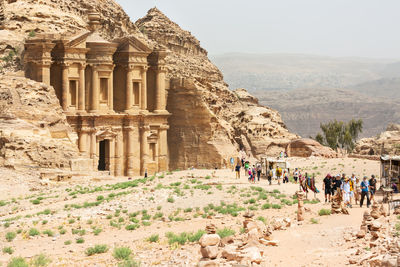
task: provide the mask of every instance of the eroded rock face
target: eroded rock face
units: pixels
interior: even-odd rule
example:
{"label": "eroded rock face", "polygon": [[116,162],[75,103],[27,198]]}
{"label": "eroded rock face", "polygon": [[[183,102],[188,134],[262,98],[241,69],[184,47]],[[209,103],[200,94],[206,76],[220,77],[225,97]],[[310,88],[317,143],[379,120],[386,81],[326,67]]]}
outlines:
{"label": "eroded rock face", "polygon": [[168,68],[169,77],[171,81],[168,95],[167,108],[172,115],[169,121],[170,129],[168,134],[171,168],[204,167],[220,167],[227,166],[230,157],[237,158],[239,149],[244,149],[249,156],[256,156],[266,154],[276,154],[284,149],[290,140],[297,138],[287,130],[278,112],[263,106],[258,105],[258,100],[242,89],[232,92],[223,80],[222,74],[216,66],[211,63],[207,56],[207,52],[200,46],[200,42],[187,31],[183,30],[157,9],[153,7],[144,18],[138,20],[135,24],[140,29],[153,41],[168,48],[170,52],[166,59]]}
{"label": "eroded rock face", "polygon": [[[151,47],[166,47],[170,52],[166,59],[170,81],[167,105],[167,109],[172,114],[168,133],[170,160],[170,168],[204,167],[210,168],[227,166],[230,158],[237,158],[239,149],[244,149],[250,157],[267,154],[274,155],[283,150],[289,142],[298,137],[288,131],[277,111],[259,105],[256,99],[242,89],[235,92],[231,91],[223,80],[222,74],[216,66],[211,63],[207,56],[207,51],[200,46],[200,42],[187,31],[182,30],[179,26],[171,21],[157,9],[151,9],[145,17],[133,24],[120,6],[114,0],[67,0],[63,1],[49,0],[18,0],[14,1],[5,1],[3,12],[4,16],[3,23],[4,29],[0,31],[0,56],[8,55],[10,60],[1,62],[2,72],[22,70],[23,45],[26,39],[41,33],[60,35],[72,35],[88,28],[88,16],[90,12],[100,12],[100,35],[107,40],[129,35],[133,35]],[[62,153],[69,153],[70,149],[64,149]],[[65,155],[65,163],[71,155]],[[38,99],[32,98],[33,104]],[[42,141],[37,141],[40,146]],[[58,100],[54,95],[54,101]]]}
{"label": "eroded rock face", "polygon": [[364,138],[358,141],[354,150],[353,153],[358,155],[369,156],[374,156],[383,154],[390,155],[394,155],[399,153],[399,148],[398,146],[400,142],[400,124],[390,124],[387,128],[385,132],[381,133],[379,136],[372,138]]}
{"label": "eroded rock face", "polygon": [[25,169],[33,166],[47,168],[59,168],[70,169],[71,160],[79,157],[79,153],[75,143],[76,139],[67,123],[66,118],[61,108],[53,88],[42,83],[38,83],[25,78],[14,76],[0,77],[0,166],[11,167],[17,169]]}
{"label": "eroded rock face", "polygon": [[301,138],[303,139],[297,139],[290,142],[286,149],[286,153],[290,156],[295,157],[304,157],[317,156],[321,157],[332,158],[337,157],[337,153],[330,148],[322,145],[316,141],[311,139],[305,138]]}

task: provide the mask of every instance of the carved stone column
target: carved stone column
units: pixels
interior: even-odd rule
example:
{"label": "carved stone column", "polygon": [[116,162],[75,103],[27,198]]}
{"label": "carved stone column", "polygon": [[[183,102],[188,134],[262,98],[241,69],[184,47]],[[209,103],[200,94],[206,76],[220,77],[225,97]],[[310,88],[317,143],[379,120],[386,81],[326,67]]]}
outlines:
{"label": "carved stone column", "polygon": [[97,151],[97,147],[96,132],[94,129],[91,133],[91,138],[90,153],[90,157],[93,161],[93,169],[96,170],[97,170],[98,166]]}
{"label": "carved stone column", "polygon": [[92,91],[91,98],[91,107],[90,112],[94,113],[99,111],[99,92],[100,91],[99,84],[99,79],[97,67],[94,65],[93,64],[92,71],[92,84],[91,93]]}
{"label": "carved stone column", "polygon": [[155,112],[157,112],[164,111],[166,106],[165,103],[165,76],[166,72],[165,67],[160,67],[160,65],[157,69],[156,78],[156,103]]}
{"label": "carved stone column", "polygon": [[109,108],[111,111],[114,110],[113,105],[113,72],[114,66],[113,66],[109,77],[108,84],[109,92],[108,97],[109,95],[108,100]]}
{"label": "carved stone column", "polygon": [[39,81],[40,81],[48,85],[50,85],[50,71],[51,61],[46,61],[42,62],[41,61],[38,65],[37,63],[38,71],[37,76]]}
{"label": "carved stone column", "polygon": [[150,127],[148,126],[144,126],[142,127],[141,128],[140,148],[140,159],[141,165],[140,172],[143,176],[147,168],[148,158],[148,153],[149,147],[147,138],[149,133]]}
{"label": "carved stone column", "polygon": [[78,111],[85,111],[85,70],[86,64],[80,64],[79,69],[79,84],[78,103]]}
{"label": "carved stone column", "polygon": [[79,133],[79,148],[80,152],[85,153],[87,152],[87,146],[88,134],[86,130],[85,129],[81,129]]}
{"label": "carved stone column", "polygon": [[159,172],[160,171],[166,171],[168,168],[168,155],[167,136],[167,131],[169,128],[169,126],[167,125],[161,125],[159,129],[159,141],[158,139],[159,147],[158,167]]}
{"label": "carved stone column", "polygon": [[148,67],[146,66],[144,66],[141,71],[141,75],[142,79],[141,86],[140,101],[141,99],[140,105],[140,109],[143,110],[147,110],[147,73]]}
{"label": "carved stone column", "polygon": [[115,148],[115,176],[122,176],[123,174],[123,158],[122,154],[123,150],[123,142],[122,133],[120,132],[119,131],[116,137]]}
{"label": "carved stone column", "polygon": [[70,105],[69,104],[68,98],[69,92],[69,65],[67,64],[63,64],[62,67],[62,107],[64,111],[66,111],[68,110]]}
{"label": "carved stone column", "polygon": [[132,81],[133,75],[132,70],[133,70],[132,66],[129,66],[125,69],[127,70],[126,77],[126,100],[125,111],[127,112],[131,110],[133,105],[133,85]]}
{"label": "carved stone column", "polygon": [[128,126],[124,129],[126,129],[127,139],[127,146],[126,144],[127,150],[126,156],[127,158],[127,170],[126,172],[127,176],[133,176],[134,174],[134,148],[135,144],[134,139],[134,127],[130,126]]}

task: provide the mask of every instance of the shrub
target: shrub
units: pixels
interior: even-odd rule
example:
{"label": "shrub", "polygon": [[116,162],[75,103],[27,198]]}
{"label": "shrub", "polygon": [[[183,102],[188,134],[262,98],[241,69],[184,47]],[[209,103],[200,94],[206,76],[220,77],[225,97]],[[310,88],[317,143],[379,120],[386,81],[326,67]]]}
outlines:
{"label": "shrub", "polygon": [[42,232],[44,233],[42,234],[45,234],[50,237],[54,236],[54,232],[53,232],[50,230],[46,230]]}
{"label": "shrub", "polygon": [[97,236],[98,235],[102,232],[102,229],[100,228],[94,228],[93,230],[93,234]]}
{"label": "shrub", "polygon": [[21,257],[13,257],[9,262],[7,265],[7,267],[29,267],[29,266],[25,259]]}
{"label": "shrub", "polygon": [[32,203],[32,204],[36,205],[40,204],[40,200],[39,199],[36,199],[31,201]]}
{"label": "shrub", "polygon": [[10,226],[10,222],[5,222],[7,223],[4,223],[3,227],[4,225],[4,228],[8,228]]}
{"label": "shrub", "polygon": [[64,245],[69,245],[73,242],[70,240],[68,240],[64,242]]}
{"label": "shrub", "polygon": [[63,235],[66,233],[66,229],[62,228],[59,230],[59,232],[62,236]]}
{"label": "shrub", "polygon": [[167,202],[171,203],[175,203],[173,202],[175,201],[173,197],[168,197],[167,200]]}
{"label": "shrub", "polygon": [[202,236],[206,233],[204,230],[200,230],[195,233],[189,233],[188,236],[188,241],[191,242],[195,242],[199,241]]}
{"label": "shrub", "polygon": [[395,229],[398,231],[400,231],[400,223],[396,223],[395,225]]}
{"label": "shrub", "polygon": [[40,234],[40,232],[35,228],[31,228],[29,231],[29,236],[35,236]]}
{"label": "shrub", "polygon": [[231,236],[235,234],[235,231],[229,228],[224,227],[226,228],[222,229],[218,229],[217,231],[217,234],[222,238],[229,236]]}
{"label": "shrub", "polygon": [[6,240],[9,242],[10,242],[16,237],[16,233],[14,232],[7,232],[5,236]]}
{"label": "shrub", "polygon": [[48,223],[48,221],[47,220],[43,220],[42,223],[44,225]]}
{"label": "shrub", "polygon": [[129,225],[128,225],[124,228],[127,230],[131,231],[136,229],[140,227],[140,225],[138,224],[131,224]]}
{"label": "shrub", "polygon": [[51,259],[47,257],[47,256],[43,254],[38,254],[40,255],[35,256],[32,261],[31,264],[36,267],[43,267],[49,265],[51,263]]}
{"label": "shrub", "polygon": [[76,243],[81,244],[85,242],[83,238],[78,238],[77,240],[76,238]]}
{"label": "shrub", "polygon": [[311,218],[310,221],[312,224],[318,224],[319,222],[317,219],[313,218]]}
{"label": "shrub", "polygon": [[127,260],[129,259],[132,252],[130,248],[128,247],[118,247],[120,248],[115,248],[113,252],[113,257],[118,260]]}
{"label": "shrub", "polygon": [[97,196],[96,200],[99,201],[100,201],[104,200],[104,196],[100,195],[98,196]]}
{"label": "shrub", "polygon": [[191,208],[188,208],[184,209],[184,211],[185,213],[192,212],[193,209]]}
{"label": "shrub", "polygon": [[153,234],[155,235],[152,235],[146,240],[153,243],[155,242],[158,242],[159,240],[159,235],[157,234]]}
{"label": "shrub", "polygon": [[75,221],[75,219],[69,219],[68,222],[69,224],[73,224]]}
{"label": "shrub", "polygon": [[264,204],[263,204],[261,208],[264,210],[266,209],[270,209],[271,208],[271,204],[270,203],[266,203]]}
{"label": "shrub", "polygon": [[272,204],[272,208],[275,209],[281,209],[282,208],[281,205],[277,204]]}
{"label": "shrub", "polygon": [[91,256],[95,254],[99,254],[104,253],[108,251],[108,249],[107,245],[95,245],[94,247],[90,247],[85,250],[85,254],[88,256]]}
{"label": "shrub", "polygon": [[12,247],[3,247],[2,252],[5,254],[11,254],[9,255],[13,254],[14,251]]}
{"label": "shrub", "polygon": [[331,210],[329,209],[322,209],[320,210],[319,211],[319,216],[330,215],[331,214]]}

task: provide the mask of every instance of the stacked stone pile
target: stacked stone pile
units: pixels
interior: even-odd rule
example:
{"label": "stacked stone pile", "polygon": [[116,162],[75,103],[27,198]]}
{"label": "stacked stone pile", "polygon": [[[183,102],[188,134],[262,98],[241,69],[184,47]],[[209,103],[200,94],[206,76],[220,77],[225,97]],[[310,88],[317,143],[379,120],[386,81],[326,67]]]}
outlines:
{"label": "stacked stone pile", "polygon": [[299,221],[303,221],[304,219],[304,192],[300,191],[299,191],[295,194],[297,195],[298,205],[297,220]]}
{"label": "stacked stone pile", "polygon": [[364,266],[381,267],[391,267],[400,266],[400,239],[395,228],[396,217],[387,217],[387,213],[383,205],[374,204],[371,208],[371,212],[365,211],[363,215],[363,220],[359,231],[355,236],[355,240],[350,239],[347,241],[352,241],[358,248],[356,252],[349,259],[350,264],[356,264]]}
{"label": "stacked stone pile", "polygon": [[206,225],[206,234],[202,236],[199,241],[202,258],[197,266],[231,266],[236,264],[246,266],[265,265],[265,250],[267,246],[278,246],[278,241],[272,239],[272,231],[275,229],[283,230],[290,226],[290,219],[286,218],[278,218],[273,220],[270,226],[266,226],[263,222],[253,219],[255,213],[247,212],[244,216],[243,226],[245,230],[244,234],[228,237],[221,239],[215,234],[216,230],[214,225]]}
{"label": "stacked stone pile", "polygon": [[349,214],[348,210],[344,207],[343,208],[342,201],[342,197],[340,193],[339,192],[331,198],[332,203],[331,204],[331,213],[333,214],[337,214],[341,213],[345,214]]}
{"label": "stacked stone pile", "polygon": [[203,259],[216,259],[218,255],[218,247],[220,243],[221,239],[216,233],[216,229],[214,225],[211,224],[206,226],[206,234],[202,236],[200,240],[199,239],[199,243],[201,246],[200,252],[201,252]]}

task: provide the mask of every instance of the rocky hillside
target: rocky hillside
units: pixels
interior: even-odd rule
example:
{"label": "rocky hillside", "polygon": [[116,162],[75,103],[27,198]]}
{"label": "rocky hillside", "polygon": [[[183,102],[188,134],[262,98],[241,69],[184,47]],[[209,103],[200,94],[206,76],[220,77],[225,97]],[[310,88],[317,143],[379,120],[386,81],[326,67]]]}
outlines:
{"label": "rocky hillside", "polygon": [[357,144],[355,150],[354,148],[354,153],[360,155],[367,155],[369,156],[385,154],[388,155],[398,155],[400,152],[400,124],[391,124],[387,127],[386,131],[373,138],[365,138],[360,140]]}
{"label": "rocky hillside", "polygon": [[52,87],[25,78],[9,76],[0,76],[0,166],[10,167],[15,169],[38,168],[51,168],[70,169],[72,162],[79,158],[79,153],[75,144],[77,137],[71,131]]}
{"label": "rocky hillside", "polygon": [[[22,70],[23,44],[26,39],[41,33],[54,34],[71,34],[88,28],[87,21],[88,12],[100,12],[101,33],[104,38],[110,40],[121,36],[134,35],[151,46],[165,46],[170,52],[167,58],[170,82],[167,105],[167,109],[171,114],[169,136],[170,162],[171,168],[204,167],[221,167],[227,165],[229,158],[238,156],[239,149],[244,149],[249,156],[256,156],[262,154],[275,154],[283,149],[290,140],[296,137],[288,131],[276,111],[260,106],[249,97],[245,91],[233,92],[229,90],[219,69],[211,63],[207,56],[207,52],[200,46],[200,42],[187,31],[182,30],[179,26],[171,21],[157,9],[151,9],[146,16],[134,24],[119,5],[112,0],[92,0],[88,1],[48,0],[37,1],[33,0],[2,0],[3,8],[0,35],[0,52],[3,56],[1,72]],[[47,88],[53,94],[53,88]]]}
{"label": "rocky hillside", "polygon": [[280,117],[279,113],[266,107],[261,106],[245,91],[232,92],[228,88],[219,69],[208,59],[206,51],[200,46],[200,42],[189,32],[182,29],[157,9],[153,7],[144,18],[138,20],[135,25],[146,34],[148,38],[169,49],[170,53],[166,59],[169,69],[169,76],[171,83],[168,95],[167,108],[172,114],[169,122],[171,126],[168,137],[170,142],[171,168],[184,168],[192,166],[213,167],[220,167],[227,164],[229,158],[238,156],[237,151],[242,148],[252,156],[264,154],[275,154],[284,149],[288,141],[296,137],[287,130]]}

